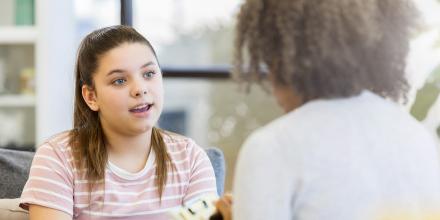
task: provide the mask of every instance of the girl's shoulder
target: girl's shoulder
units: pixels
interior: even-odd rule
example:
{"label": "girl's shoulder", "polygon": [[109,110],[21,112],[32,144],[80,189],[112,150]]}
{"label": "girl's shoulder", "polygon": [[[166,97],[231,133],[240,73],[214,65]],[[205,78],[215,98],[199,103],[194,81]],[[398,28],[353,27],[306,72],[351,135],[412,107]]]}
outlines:
{"label": "girl's shoulder", "polygon": [[70,154],[71,150],[70,141],[70,133],[69,131],[65,131],[54,135],[45,140],[38,148],[38,150],[47,149],[56,152],[61,152],[64,154],[69,154],[65,156],[71,156]]}
{"label": "girl's shoulder", "polygon": [[195,148],[199,148],[197,144],[191,138],[175,133],[168,131],[162,130],[162,137],[164,141],[168,151],[171,152],[191,151]]}

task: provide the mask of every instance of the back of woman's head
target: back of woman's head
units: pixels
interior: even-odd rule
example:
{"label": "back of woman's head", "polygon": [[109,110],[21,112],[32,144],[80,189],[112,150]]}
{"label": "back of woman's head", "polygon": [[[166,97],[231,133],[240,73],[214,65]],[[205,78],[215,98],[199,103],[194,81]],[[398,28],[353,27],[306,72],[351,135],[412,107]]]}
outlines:
{"label": "back of woman's head", "polygon": [[[382,96],[397,100],[404,98],[408,86],[404,75],[405,61],[409,46],[408,42],[416,13],[410,0],[247,0],[242,7],[238,18],[234,75],[239,81],[258,81],[262,79],[262,68],[267,65],[276,84],[292,86],[304,101],[320,98],[330,98],[347,97],[359,94],[363,90],[368,89]],[[245,58],[249,58],[248,64]]]}

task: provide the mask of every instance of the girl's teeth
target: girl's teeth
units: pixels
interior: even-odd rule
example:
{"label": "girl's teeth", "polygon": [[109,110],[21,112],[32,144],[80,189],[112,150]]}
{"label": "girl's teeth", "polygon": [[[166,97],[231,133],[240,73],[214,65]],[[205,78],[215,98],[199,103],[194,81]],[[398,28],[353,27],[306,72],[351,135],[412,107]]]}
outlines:
{"label": "girl's teeth", "polygon": [[146,104],[148,105],[139,106],[141,107],[134,108],[131,110],[129,110],[135,112],[148,111],[151,107],[153,105]]}
{"label": "girl's teeth", "polygon": [[148,106],[149,105],[142,105],[144,106],[140,106],[136,108],[135,109],[139,110],[137,109],[142,109]]}

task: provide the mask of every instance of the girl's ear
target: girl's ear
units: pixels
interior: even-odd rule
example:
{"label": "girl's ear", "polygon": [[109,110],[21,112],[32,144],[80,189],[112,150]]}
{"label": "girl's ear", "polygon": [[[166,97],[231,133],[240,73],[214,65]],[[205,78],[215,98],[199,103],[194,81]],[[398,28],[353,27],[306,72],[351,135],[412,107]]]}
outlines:
{"label": "girl's ear", "polygon": [[86,85],[83,85],[82,88],[82,96],[84,100],[89,107],[92,111],[98,111],[99,109],[99,107],[97,103],[96,97],[96,93],[93,89]]}

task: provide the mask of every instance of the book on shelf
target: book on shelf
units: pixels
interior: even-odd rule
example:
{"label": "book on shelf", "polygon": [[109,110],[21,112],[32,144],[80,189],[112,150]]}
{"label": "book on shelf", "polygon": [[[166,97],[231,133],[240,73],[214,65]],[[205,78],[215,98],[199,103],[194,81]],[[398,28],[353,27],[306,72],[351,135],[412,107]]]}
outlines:
{"label": "book on shelf", "polygon": [[15,24],[18,25],[34,25],[34,9],[35,3],[34,5],[34,0],[16,0],[15,11]]}

